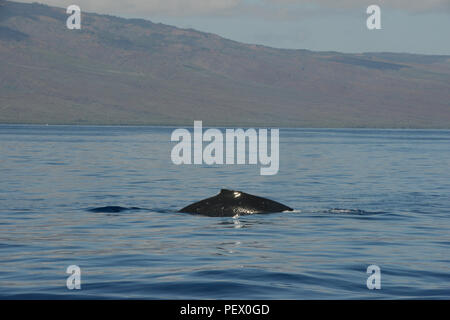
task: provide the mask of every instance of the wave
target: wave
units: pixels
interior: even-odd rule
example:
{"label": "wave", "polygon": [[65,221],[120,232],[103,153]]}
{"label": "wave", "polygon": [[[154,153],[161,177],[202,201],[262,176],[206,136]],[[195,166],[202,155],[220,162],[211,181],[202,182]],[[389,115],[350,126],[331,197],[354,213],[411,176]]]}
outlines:
{"label": "wave", "polygon": [[319,211],[321,213],[334,214],[353,215],[372,215],[382,213],[382,212],[367,211],[359,209],[351,209],[337,208],[333,208],[331,209]]}

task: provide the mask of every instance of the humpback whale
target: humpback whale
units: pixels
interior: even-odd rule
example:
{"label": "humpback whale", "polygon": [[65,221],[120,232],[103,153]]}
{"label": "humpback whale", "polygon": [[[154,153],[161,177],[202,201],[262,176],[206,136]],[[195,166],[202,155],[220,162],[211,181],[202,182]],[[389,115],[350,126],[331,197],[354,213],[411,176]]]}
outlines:
{"label": "humpback whale", "polygon": [[215,217],[232,217],[238,215],[273,213],[287,211],[293,211],[293,209],[275,201],[238,191],[232,190],[222,189],[218,195],[199,201],[183,208],[178,212],[185,213],[189,213]]}

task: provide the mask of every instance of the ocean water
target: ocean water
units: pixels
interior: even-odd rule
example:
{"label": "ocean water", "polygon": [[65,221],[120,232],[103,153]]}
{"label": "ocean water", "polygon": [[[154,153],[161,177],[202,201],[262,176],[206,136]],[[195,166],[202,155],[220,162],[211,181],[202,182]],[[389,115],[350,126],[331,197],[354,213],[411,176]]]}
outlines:
{"label": "ocean water", "polygon": [[[259,166],[175,166],[170,160],[172,128],[157,127],[22,126],[4,125],[0,127],[0,298],[55,299],[129,299],[392,299],[415,298],[450,299],[450,131],[435,130],[280,129],[280,172],[274,176],[260,176]],[[276,200],[294,208],[294,212],[227,218],[204,217],[175,212],[186,205],[215,194],[224,186]],[[81,290],[67,290],[67,269],[71,264],[81,267]],[[367,289],[367,266],[375,264],[381,269],[381,290]],[[118,206],[134,209],[117,212],[94,212],[90,210],[105,206]]]}

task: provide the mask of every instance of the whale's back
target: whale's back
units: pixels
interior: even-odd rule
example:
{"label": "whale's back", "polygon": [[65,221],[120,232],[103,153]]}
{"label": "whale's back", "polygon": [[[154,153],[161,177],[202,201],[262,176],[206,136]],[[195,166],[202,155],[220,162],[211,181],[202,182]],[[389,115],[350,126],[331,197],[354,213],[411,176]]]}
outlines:
{"label": "whale's back", "polygon": [[240,215],[257,214],[271,213],[287,211],[292,211],[293,209],[278,202],[268,199],[256,196],[239,191],[223,189],[218,195],[197,202],[183,208],[179,212],[221,217]]}

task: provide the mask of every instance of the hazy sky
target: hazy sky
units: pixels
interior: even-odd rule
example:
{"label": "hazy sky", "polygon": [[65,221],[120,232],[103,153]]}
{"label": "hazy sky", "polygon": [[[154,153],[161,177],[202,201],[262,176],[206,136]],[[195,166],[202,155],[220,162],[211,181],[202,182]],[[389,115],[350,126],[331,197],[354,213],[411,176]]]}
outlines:
{"label": "hazy sky", "polygon": [[[264,44],[275,47],[317,50],[329,50],[347,52],[385,51],[436,54],[450,54],[450,0],[283,0],[99,0],[36,0],[39,2],[64,7],[73,4],[79,5],[83,11],[112,14],[124,17],[136,17],[169,24],[218,34],[227,38],[248,43]],[[381,6],[381,30],[368,30],[366,26],[367,15],[366,10],[371,3]],[[36,2],[30,1],[22,0],[19,2]]]}

